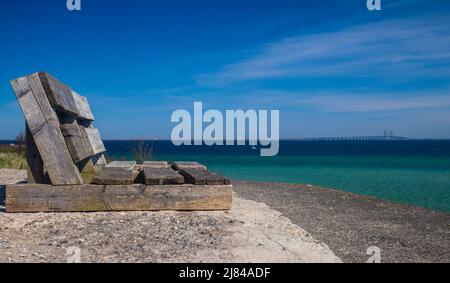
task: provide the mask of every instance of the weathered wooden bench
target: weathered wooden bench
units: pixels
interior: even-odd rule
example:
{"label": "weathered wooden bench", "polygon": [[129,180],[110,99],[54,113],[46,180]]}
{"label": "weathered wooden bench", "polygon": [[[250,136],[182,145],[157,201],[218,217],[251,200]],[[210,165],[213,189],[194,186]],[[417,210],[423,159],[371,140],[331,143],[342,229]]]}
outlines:
{"label": "weathered wooden bench", "polygon": [[86,97],[82,96],[46,72],[39,72],[10,81],[26,120],[26,150],[28,166],[28,184],[6,185],[6,212],[84,212],[107,211],[208,210],[226,210],[231,208],[232,196],[232,186],[229,180],[217,174],[208,171],[206,167],[196,162],[175,162],[149,161],[139,165],[135,162],[115,161],[107,164],[104,154],[106,150],[98,130],[92,125],[95,119]]}

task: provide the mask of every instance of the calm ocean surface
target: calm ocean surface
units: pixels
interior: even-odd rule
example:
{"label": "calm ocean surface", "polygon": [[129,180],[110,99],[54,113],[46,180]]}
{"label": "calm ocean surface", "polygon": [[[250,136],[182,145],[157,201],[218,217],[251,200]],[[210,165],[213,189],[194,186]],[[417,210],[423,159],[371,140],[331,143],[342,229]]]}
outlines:
{"label": "calm ocean surface", "polygon": [[[198,147],[190,146],[176,147],[169,141],[152,141],[147,143],[152,146],[156,160],[181,161],[198,161],[207,165],[209,169],[225,175],[233,179],[310,184],[351,192],[443,211],[450,212],[450,141],[282,141],[280,145],[280,153],[277,157],[263,158],[259,156],[259,150],[254,150],[247,146],[235,146],[231,147],[221,146],[210,147],[202,146]],[[105,141],[108,155],[117,159],[132,159],[130,152],[131,141]]]}

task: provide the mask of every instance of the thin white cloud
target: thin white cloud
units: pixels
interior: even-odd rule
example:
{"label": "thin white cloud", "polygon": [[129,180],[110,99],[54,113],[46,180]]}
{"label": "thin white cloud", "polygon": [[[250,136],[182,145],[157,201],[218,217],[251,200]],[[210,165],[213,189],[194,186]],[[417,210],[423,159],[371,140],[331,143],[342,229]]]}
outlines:
{"label": "thin white cloud", "polygon": [[[450,89],[446,88],[438,91],[413,91],[391,92],[379,92],[366,90],[362,91],[348,90],[320,91],[286,91],[261,89],[243,90],[237,88],[226,90],[220,90],[213,92],[207,92],[197,95],[201,101],[207,102],[211,106],[216,107],[220,109],[240,107],[244,109],[284,109],[284,111],[293,111],[297,113],[305,112],[318,114],[330,112],[341,113],[356,113],[385,112],[386,115],[389,112],[409,110],[424,110],[450,108]],[[192,100],[186,104],[188,105],[192,104]]]}
{"label": "thin white cloud", "polygon": [[287,38],[275,43],[268,44],[260,49],[254,56],[237,63],[228,65],[216,73],[199,75],[197,79],[198,85],[221,86],[249,80],[295,77],[328,76],[369,76],[373,74],[382,75],[409,76],[444,76],[450,72],[450,66],[442,62],[449,62],[450,56],[448,49],[450,45],[450,27],[448,20],[437,17],[425,17],[418,19],[406,19],[385,21],[357,26],[334,32]]}
{"label": "thin white cloud", "polygon": [[376,112],[395,111],[410,110],[429,109],[446,108],[450,107],[450,95],[426,95],[398,98],[399,94],[394,94],[390,96],[386,94],[382,95],[371,94],[373,95],[331,95],[317,96],[304,99],[290,100],[293,103],[312,106],[318,108],[323,111],[334,112]]}

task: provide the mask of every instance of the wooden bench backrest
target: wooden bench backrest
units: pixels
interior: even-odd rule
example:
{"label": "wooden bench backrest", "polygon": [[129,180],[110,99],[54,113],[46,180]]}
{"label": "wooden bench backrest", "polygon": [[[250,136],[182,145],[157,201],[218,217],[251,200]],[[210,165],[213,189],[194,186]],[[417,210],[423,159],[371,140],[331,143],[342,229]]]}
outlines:
{"label": "wooden bench backrest", "polygon": [[83,183],[82,173],[89,168],[93,169],[107,164],[103,154],[105,150],[99,131],[93,127],[94,116],[90,108],[87,98],[80,95],[71,89],[71,87],[61,82],[46,72],[39,72],[10,81],[26,120],[27,128],[27,157],[29,165],[29,182],[44,183],[44,167],[52,185],[77,185]]}

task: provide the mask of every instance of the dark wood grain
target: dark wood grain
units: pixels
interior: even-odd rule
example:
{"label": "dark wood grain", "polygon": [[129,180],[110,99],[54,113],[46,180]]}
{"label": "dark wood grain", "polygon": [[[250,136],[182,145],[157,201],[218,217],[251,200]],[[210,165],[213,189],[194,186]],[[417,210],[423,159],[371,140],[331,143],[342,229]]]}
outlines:
{"label": "dark wood grain", "polygon": [[93,184],[104,185],[128,185],[133,184],[136,177],[132,170],[122,169],[124,168],[110,167],[105,167],[99,171],[92,181]]}
{"label": "dark wood grain", "polygon": [[227,179],[217,174],[203,169],[193,168],[187,168],[179,170],[180,174],[185,177],[185,182],[190,184],[201,185],[219,185],[230,184],[231,182]]}
{"label": "dark wood grain", "polygon": [[78,117],[79,115],[78,109],[73,96],[71,88],[67,85],[61,82],[49,74],[45,72],[40,72],[39,77],[50,102],[53,107],[61,111],[73,114]]}
{"label": "dark wood grain", "polygon": [[184,182],[184,177],[181,175],[176,171],[171,168],[160,168],[144,167],[143,172],[145,180],[145,184],[150,185],[162,185],[183,184]]}

